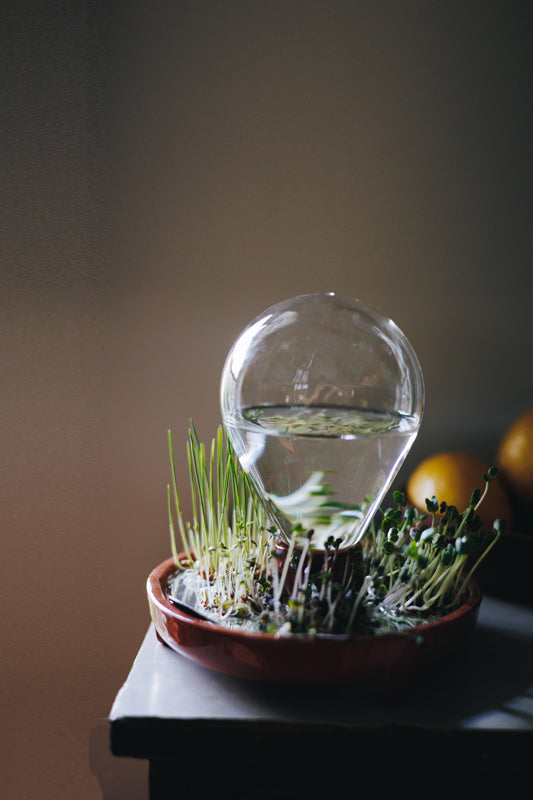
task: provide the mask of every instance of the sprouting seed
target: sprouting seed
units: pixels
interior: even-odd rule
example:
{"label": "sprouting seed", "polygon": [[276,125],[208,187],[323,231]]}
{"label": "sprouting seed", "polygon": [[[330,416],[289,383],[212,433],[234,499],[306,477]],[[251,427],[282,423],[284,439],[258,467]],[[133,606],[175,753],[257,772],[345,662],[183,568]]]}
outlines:
{"label": "sprouting seed", "polygon": [[[315,560],[309,540],[310,532],[300,524],[295,525],[285,561],[278,561],[277,527],[268,519],[264,506],[240,466],[222,428],[209,449],[201,444],[192,426],[187,446],[193,514],[191,522],[183,520],[177,487],[175,458],[169,433],[173,484],[167,491],[172,552],[181,570],[176,580],[190,583],[198,598],[198,613],[207,614],[212,622],[279,635],[337,633],[353,635],[411,628],[460,605],[468,579],[505,530],[505,520],[495,520],[491,534],[482,530],[477,510],[497,472],[493,467],[485,474],[485,491],[473,490],[469,507],[462,511],[433,497],[425,502],[428,513],[406,506],[404,492],[393,492],[395,507],[378,512],[358,545],[344,552],[342,548],[343,538],[332,533],[324,545],[324,559]],[[182,547],[186,550],[180,561],[178,554]]]}

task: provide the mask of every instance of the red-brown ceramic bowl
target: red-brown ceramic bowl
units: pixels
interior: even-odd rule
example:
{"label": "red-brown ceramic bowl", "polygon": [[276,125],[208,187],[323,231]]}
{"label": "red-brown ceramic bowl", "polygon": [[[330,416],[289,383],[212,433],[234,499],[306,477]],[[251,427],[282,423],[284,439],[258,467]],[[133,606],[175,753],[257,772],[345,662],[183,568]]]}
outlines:
{"label": "red-brown ceramic bowl", "polygon": [[440,619],[405,632],[360,636],[353,642],[342,636],[321,637],[303,636],[276,637],[268,634],[253,634],[200,620],[173,606],[169,600],[169,582],[176,572],[175,561],[171,557],[155,568],[148,578],[147,591],[151,616],[159,640],[177,652],[210,669],[240,678],[271,683],[298,684],[326,684],[359,683],[365,689],[385,700],[405,694],[415,671],[444,657],[462,643],[475,626],[482,594],[478,584],[473,578],[469,582],[467,599],[461,607]]}

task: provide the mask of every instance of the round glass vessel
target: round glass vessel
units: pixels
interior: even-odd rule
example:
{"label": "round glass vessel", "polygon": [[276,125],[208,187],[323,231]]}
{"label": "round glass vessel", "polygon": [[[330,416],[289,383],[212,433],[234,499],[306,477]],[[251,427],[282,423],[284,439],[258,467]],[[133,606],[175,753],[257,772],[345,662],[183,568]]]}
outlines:
{"label": "round glass vessel", "polygon": [[357,544],[397,473],[418,432],[423,412],[424,394],[422,372],[414,350],[398,326],[384,314],[357,299],[330,294],[305,294],[268,308],[245,328],[233,345],[227,357],[221,379],[221,409],[224,426],[242,466],[265,503],[272,520],[287,543],[293,535],[309,539],[314,549],[323,550],[328,539],[339,540],[341,549]]}

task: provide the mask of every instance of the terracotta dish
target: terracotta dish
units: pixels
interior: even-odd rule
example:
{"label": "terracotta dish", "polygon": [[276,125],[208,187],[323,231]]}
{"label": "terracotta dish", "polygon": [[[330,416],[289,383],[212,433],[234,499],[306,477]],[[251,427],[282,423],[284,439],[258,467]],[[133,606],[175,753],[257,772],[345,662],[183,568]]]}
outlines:
{"label": "terracotta dish", "polygon": [[176,572],[174,560],[170,557],[152,571],[147,582],[147,591],[151,615],[158,639],[173,650],[203,666],[235,677],[264,682],[290,684],[329,684],[356,683],[385,701],[405,693],[415,672],[445,657],[462,643],[475,626],[481,600],[481,590],[474,578],[469,581],[467,599],[461,607],[441,618],[405,632],[360,636],[353,642],[343,636],[316,637],[306,636],[275,637],[269,634],[253,634],[197,619],[173,605],[169,600],[169,582]]}

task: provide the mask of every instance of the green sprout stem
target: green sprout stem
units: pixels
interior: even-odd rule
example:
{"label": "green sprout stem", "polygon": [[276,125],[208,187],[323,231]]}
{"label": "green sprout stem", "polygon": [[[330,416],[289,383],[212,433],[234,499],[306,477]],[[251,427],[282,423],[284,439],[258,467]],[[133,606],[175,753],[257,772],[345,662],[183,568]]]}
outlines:
{"label": "green sprout stem", "polygon": [[[493,469],[485,477],[485,491],[474,490],[469,506],[461,513],[434,498],[426,502],[428,513],[405,507],[405,495],[394,492],[394,507],[376,515],[357,546],[341,555],[341,540],[330,537],[318,565],[311,542],[311,531],[295,528],[280,561],[276,527],[268,528],[267,511],[241,466],[221,426],[208,452],[191,424],[186,448],[193,516],[191,522],[184,522],[178,491],[177,471],[172,436],[168,434],[172,481],[166,489],[172,554],[182,580],[193,588],[203,611],[222,624],[233,625],[251,624],[251,630],[261,630],[278,635],[319,633],[353,635],[358,631],[410,628],[432,615],[439,616],[458,606],[477,567],[497,542],[504,526],[496,520],[491,541],[482,533],[476,513],[496,473]],[[473,564],[465,570],[471,556]]]}

